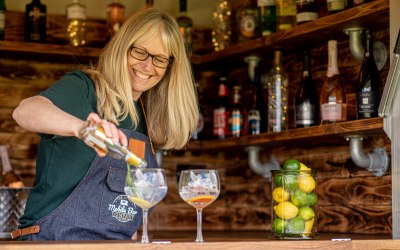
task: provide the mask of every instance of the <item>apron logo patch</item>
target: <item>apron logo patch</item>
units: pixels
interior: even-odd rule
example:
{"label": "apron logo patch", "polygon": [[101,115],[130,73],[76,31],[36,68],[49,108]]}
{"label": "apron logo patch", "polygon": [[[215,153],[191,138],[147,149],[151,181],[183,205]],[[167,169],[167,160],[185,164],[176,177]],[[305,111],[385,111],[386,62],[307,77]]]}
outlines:
{"label": "apron logo patch", "polygon": [[135,204],[129,201],[126,195],[121,195],[114,199],[114,200],[112,204],[108,204],[108,209],[111,213],[111,216],[121,222],[125,222],[132,221],[137,213],[136,207]]}

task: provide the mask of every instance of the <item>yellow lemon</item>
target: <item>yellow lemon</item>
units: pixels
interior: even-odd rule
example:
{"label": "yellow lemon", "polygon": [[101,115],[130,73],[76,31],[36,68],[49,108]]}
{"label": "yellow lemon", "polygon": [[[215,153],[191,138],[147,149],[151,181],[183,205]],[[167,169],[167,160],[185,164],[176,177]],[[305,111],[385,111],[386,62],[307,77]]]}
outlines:
{"label": "yellow lemon", "polygon": [[151,203],[143,199],[136,197],[129,197],[128,195],[128,199],[136,205],[143,209],[148,209],[152,207]]}
{"label": "yellow lemon", "polygon": [[282,188],[283,187],[278,187],[273,190],[272,196],[275,201],[279,203],[285,201],[287,201],[290,197],[290,196],[289,192]]}
{"label": "yellow lemon", "polygon": [[308,193],[314,190],[316,185],[315,179],[312,176],[308,175],[302,175],[298,176],[298,187],[303,191]]}
{"label": "yellow lemon", "polygon": [[300,163],[300,170],[310,171],[312,169],[310,168],[309,168],[305,165],[302,163]]}
{"label": "yellow lemon", "polygon": [[277,216],[281,218],[286,220],[294,218],[297,214],[298,214],[299,210],[294,204],[288,201],[284,201],[275,206],[274,205],[274,210]]}
{"label": "yellow lemon", "polygon": [[310,219],[312,220],[305,221],[305,225],[304,232],[302,233],[307,234],[311,234],[311,233],[313,226],[314,222],[314,218]]}

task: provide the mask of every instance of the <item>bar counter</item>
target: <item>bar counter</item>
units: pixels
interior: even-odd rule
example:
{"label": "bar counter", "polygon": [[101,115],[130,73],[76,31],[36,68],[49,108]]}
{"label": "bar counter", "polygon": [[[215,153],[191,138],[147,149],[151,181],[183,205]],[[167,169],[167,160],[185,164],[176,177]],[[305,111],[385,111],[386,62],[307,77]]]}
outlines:
{"label": "bar counter", "polygon": [[331,250],[358,249],[362,250],[375,249],[400,249],[400,239],[392,239],[390,235],[371,235],[349,234],[321,234],[319,239],[309,240],[278,240],[270,238],[269,232],[250,231],[208,232],[204,232],[203,236],[206,242],[202,243],[193,243],[196,233],[185,231],[181,232],[159,232],[149,234],[150,240],[154,243],[146,244],[142,244],[132,241],[62,241],[38,242],[0,241],[0,250],[40,250],[44,249],[59,250],[69,249],[102,250],[163,249],[184,250],[208,249],[251,250],[266,249],[270,250],[295,249],[327,249]]}

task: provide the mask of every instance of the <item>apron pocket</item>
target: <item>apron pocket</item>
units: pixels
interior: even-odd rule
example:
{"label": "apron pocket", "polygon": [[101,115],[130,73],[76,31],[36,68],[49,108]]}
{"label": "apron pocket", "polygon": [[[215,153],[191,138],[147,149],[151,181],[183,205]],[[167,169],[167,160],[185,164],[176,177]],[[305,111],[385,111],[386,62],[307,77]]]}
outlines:
{"label": "apron pocket", "polygon": [[102,197],[100,206],[100,216],[99,221],[103,223],[109,224],[113,224],[118,226],[127,227],[132,230],[136,231],[141,224],[142,216],[142,210],[129,200],[128,199],[124,192],[126,170],[119,169],[110,167],[107,176],[107,185],[104,185],[102,192]]}

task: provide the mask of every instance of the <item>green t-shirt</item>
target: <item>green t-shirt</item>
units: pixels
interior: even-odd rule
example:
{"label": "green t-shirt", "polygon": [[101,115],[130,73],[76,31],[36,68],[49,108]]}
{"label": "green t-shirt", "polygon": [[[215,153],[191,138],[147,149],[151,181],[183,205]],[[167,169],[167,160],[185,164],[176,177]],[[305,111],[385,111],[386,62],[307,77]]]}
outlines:
{"label": "green t-shirt", "polygon": [[[32,225],[39,219],[43,217],[60,205],[71,193],[84,176],[89,168],[96,155],[94,150],[75,137],[66,137],[44,134],[39,134],[41,138],[38,151],[36,166],[36,184],[34,188],[31,192],[27,201],[24,214],[20,220],[21,228],[27,227]],[[90,112],[96,112],[97,108],[97,100],[93,81],[81,71],[74,71],[66,75],[52,86],[39,94],[54,102],[52,103],[66,112],[85,121]],[[133,128],[130,117],[120,122],[119,128],[131,129]],[[143,119],[140,119],[141,122],[136,130],[136,132],[145,133]],[[139,112],[141,110],[135,101],[136,108]],[[142,118],[141,111],[138,117]]]}

